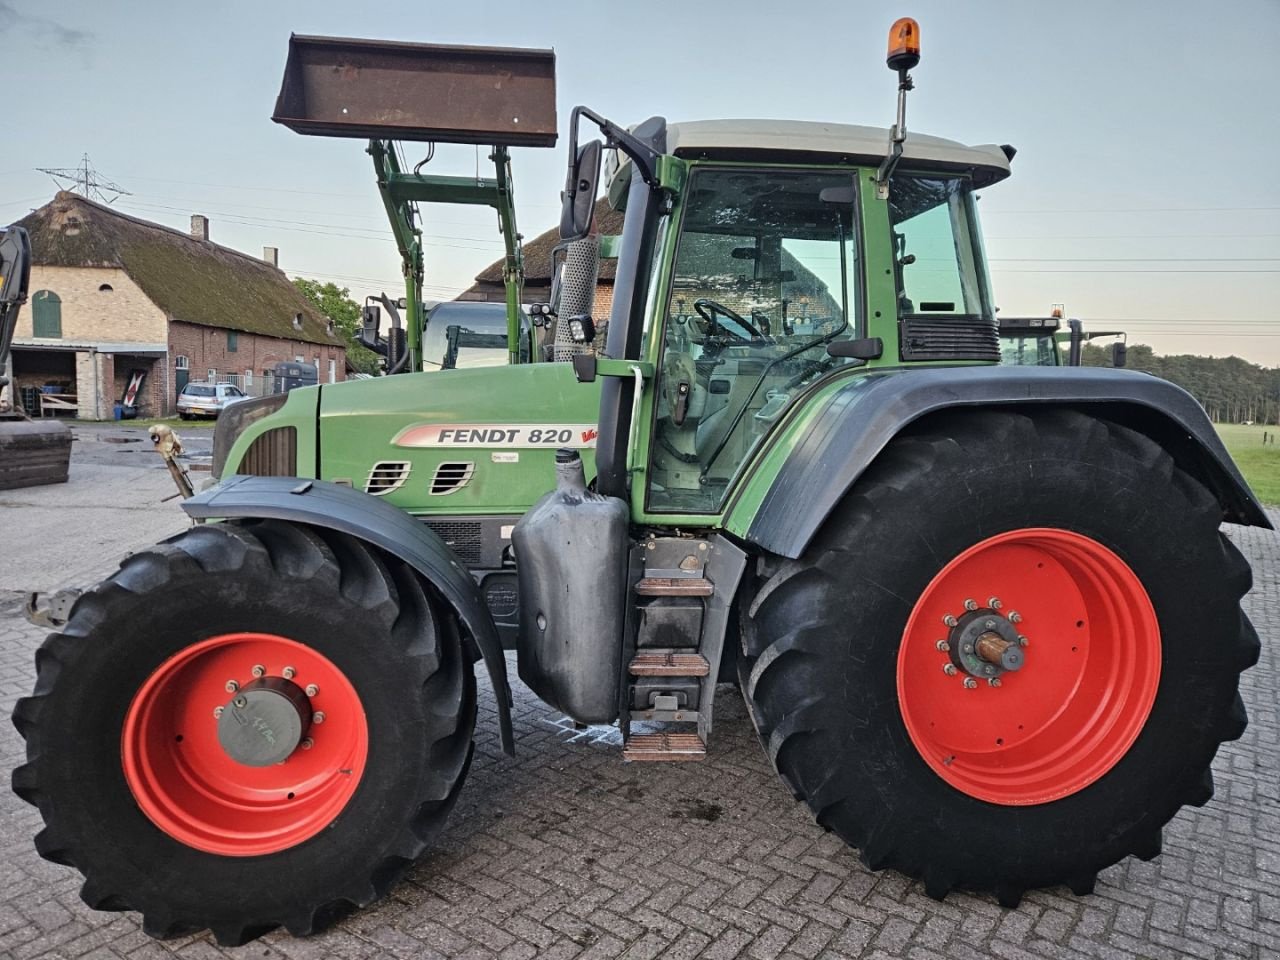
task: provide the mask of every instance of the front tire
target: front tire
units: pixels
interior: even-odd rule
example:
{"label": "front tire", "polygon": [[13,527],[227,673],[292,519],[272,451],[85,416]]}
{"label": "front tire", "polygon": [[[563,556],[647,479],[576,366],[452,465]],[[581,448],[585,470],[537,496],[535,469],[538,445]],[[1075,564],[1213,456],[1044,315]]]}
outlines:
{"label": "front tire", "polygon": [[[1078,893],[1091,891],[1098,871],[1132,853],[1147,859],[1159,853],[1162,827],[1184,804],[1202,805],[1213,793],[1210,763],[1220,743],[1241,736],[1246,720],[1237,689],[1239,672],[1257,661],[1258,639],[1238,603],[1252,582],[1247,563],[1218,530],[1222,512],[1215,498],[1151,440],[1123,426],[1068,410],[1027,412],[961,412],[933,417],[896,438],[851,491],[800,560],[767,563],[764,583],[745,613],[740,679],[757,729],[780,775],[823,825],[843,837],[872,869],[891,867],[924,880],[928,894],[940,898],[953,888],[994,891],[1003,904],[1016,905],[1025,889],[1065,883]],[[994,661],[973,657],[973,640],[982,638]],[[995,653],[1012,648],[1009,670]]]}
{"label": "front tire", "polygon": [[[409,567],[341,534],[274,521],[200,526],[125,561],[115,575],[78,599],[67,624],[40,647],[35,694],[18,702],[13,721],[27,741],[27,764],[14,771],[13,789],[40,809],[47,826],[35,839],[42,857],[77,867],[85,876],[81,897],[94,909],[141,911],[147,933],[161,937],[209,927],[223,945],[241,944],[281,924],[302,936],[383,895],[402,870],[425,850],[453,806],[470,763],[476,704],[474,676],[453,616]],[[274,710],[285,701],[299,705],[292,729],[271,713],[266,747],[288,755],[261,754],[262,742],[226,741],[222,715],[250,693]]]}

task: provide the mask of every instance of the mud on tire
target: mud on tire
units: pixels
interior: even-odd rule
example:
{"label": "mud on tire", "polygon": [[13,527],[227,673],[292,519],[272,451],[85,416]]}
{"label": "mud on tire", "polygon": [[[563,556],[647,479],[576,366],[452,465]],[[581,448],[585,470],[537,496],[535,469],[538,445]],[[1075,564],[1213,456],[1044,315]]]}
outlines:
{"label": "mud on tire", "polygon": [[[1248,564],[1219,531],[1222,512],[1215,498],[1150,439],[1118,424],[1070,410],[953,413],[930,418],[896,438],[837,508],[801,559],[763,561],[761,588],[744,607],[740,682],[764,747],[786,785],[875,869],[890,867],[924,880],[928,894],[940,898],[953,888],[994,891],[1005,905],[1016,905],[1025,889],[1065,883],[1078,893],[1091,891],[1098,871],[1130,854],[1150,859],[1160,852],[1162,827],[1184,804],[1201,805],[1213,795],[1210,763],[1220,743],[1240,736],[1246,724],[1237,675],[1258,660],[1258,638],[1239,606],[1252,581]],[[935,649],[904,659],[907,621],[944,566],[975,545],[1018,530],[1066,530],[1117,555],[1141,584],[1155,613],[1158,684],[1133,742],[1099,777],[1080,781],[1049,802],[990,802],[948,782],[927,763],[905,723],[900,678],[917,669],[999,711],[1001,690],[967,689],[943,673],[947,655]],[[1037,644],[1059,642],[1080,623],[1034,625],[1024,674],[1007,678],[1006,687],[1033,681]],[[1017,602],[1022,576],[1011,568],[991,590]],[[998,758],[986,769],[997,784],[1001,775]]]}
{"label": "mud on tire", "polygon": [[[473,668],[452,614],[410,568],[341,534],[274,521],[203,525],[125,560],[116,574],[79,598],[64,629],[50,636],[38,651],[35,693],[17,703],[13,721],[27,742],[27,762],[12,775],[15,792],[39,808],[46,824],[35,843],[45,859],[74,866],[85,875],[82,899],[95,909],[141,911],[147,933],[162,937],[209,927],[222,945],[238,945],[280,925],[303,936],[380,897],[438,833],[457,796],[470,763],[476,702]],[[135,697],[165,663],[209,639],[246,632],[286,638],[332,663],[354,694],[339,707],[362,711],[368,746],[358,784],[334,818],[312,826],[307,840],[276,843],[269,853],[224,856],[184,843],[144,814],[127,778],[149,777],[145,763],[126,775],[121,734]],[[230,694],[202,689],[167,691],[165,703],[199,697],[199,715],[216,724],[210,706]],[[221,840],[234,852],[239,841],[231,830]]]}

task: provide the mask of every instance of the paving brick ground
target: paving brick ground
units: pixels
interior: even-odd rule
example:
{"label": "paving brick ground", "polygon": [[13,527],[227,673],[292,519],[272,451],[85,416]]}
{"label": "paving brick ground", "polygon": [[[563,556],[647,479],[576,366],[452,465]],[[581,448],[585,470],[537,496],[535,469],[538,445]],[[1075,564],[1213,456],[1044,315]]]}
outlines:
{"label": "paving brick ground", "polygon": [[[1223,747],[1214,765],[1218,793],[1205,808],[1181,812],[1165,831],[1164,855],[1152,862],[1126,861],[1104,872],[1094,896],[1078,898],[1061,889],[1031,893],[1017,910],[1004,910],[988,898],[955,894],[940,904],[926,898],[920,885],[893,873],[870,874],[840,842],[817,827],[769,771],[734,690],[721,687],[716,733],[704,764],[623,765],[614,733],[602,727],[579,732],[516,685],[517,760],[501,756],[490,693],[482,691],[477,757],[440,847],[416,866],[384,902],[349,918],[324,935],[301,941],[277,932],[241,949],[218,948],[207,935],[159,943],[143,935],[137,915],[93,913],[79,901],[77,873],[39,859],[29,840],[40,827],[38,814],[6,790],[0,791],[0,957],[27,958],[81,957],[428,958],[784,958],[843,957],[976,958],[1280,958],[1280,537],[1267,531],[1229,528],[1255,567],[1255,588],[1245,605],[1263,637],[1262,661],[1241,682],[1251,722],[1243,740]],[[0,493],[0,563],[20,553],[24,560],[0,568],[0,710],[6,715],[32,681],[31,655],[42,636],[17,615],[17,592],[108,571],[104,560],[183,526],[175,505],[158,505],[168,479],[153,470],[79,472],[62,492]],[[23,758],[20,738],[5,721],[0,724],[0,762],[5,775]],[[58,503],[95,496],[108,507],[73,514]],[[16,516],[29,528],[20,543],[11,538]]]}

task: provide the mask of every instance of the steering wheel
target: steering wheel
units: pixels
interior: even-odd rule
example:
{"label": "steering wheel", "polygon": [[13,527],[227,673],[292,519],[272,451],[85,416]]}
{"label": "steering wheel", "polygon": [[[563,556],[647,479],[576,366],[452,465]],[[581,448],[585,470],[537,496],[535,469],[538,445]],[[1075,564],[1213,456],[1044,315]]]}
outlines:
{"label": "steering wheel", "polygon": [[[762,338],[763,334],[750,322],[729,308],[718,302],[707,298],[699,298],[693,302],[694,309],[708,325],[708,335],[714,335],[718,328],[738,340],[747,341],[753,338]],[[732,321],[750,334],[750,337],[744,336],[736,331],[722,326],[716,318],[717,313]]]}

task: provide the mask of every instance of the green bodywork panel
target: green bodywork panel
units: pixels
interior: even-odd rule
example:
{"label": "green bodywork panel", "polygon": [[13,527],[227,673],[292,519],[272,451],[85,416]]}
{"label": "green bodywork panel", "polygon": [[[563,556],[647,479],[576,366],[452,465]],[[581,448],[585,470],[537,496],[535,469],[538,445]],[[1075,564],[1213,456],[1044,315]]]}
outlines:
{"label": "green bodywork panel", "polygon": [[[408,481],[382,498],[408,512],[458,515],[523,513],[554,484],[554,450],[563,445],[580,449],[589,477],[594,475],[594,439],[599,407],[599,384],[577,383],[569,364],[539,363],[486,368],[448,370],[342,383],[323,387],[319,430],[321,461],[320,479],[346,482],[363,490],[373,465],[381,461],[408,461],[411,465]],[[452,493],[431,495],[431,482],[441,462],[474,463],[470,480]],[[418,427],[432,425],[458,428],[443,437],[428,437],[429,446],[411,446],[424,441]]]}
{"label": "green bodywork panel", "polygon": [[292,389],[286,396],[284,404],[280,409],[250,424],[236,439],[230,450],[223,473],[224,477],[233,475],[255,439],[268,430],[293,427],[296,433],[296,476],[311,478],[317,477],[316,419],[321,386]]}
{"label": "green bodywork panel", "polygon": [[735,493],[731,493],[723,523],[724,530],[743,537],[751,525],[774,479],[787,460],[792,450],[808,432],[814,420],[820,413],[831,395],[848,386],[851,381],[864,378],[871,368],[864,367],[842,372],[814,386],[803,402],[796,403],[758,450],[754,459],[743,472],[743,479]]}

